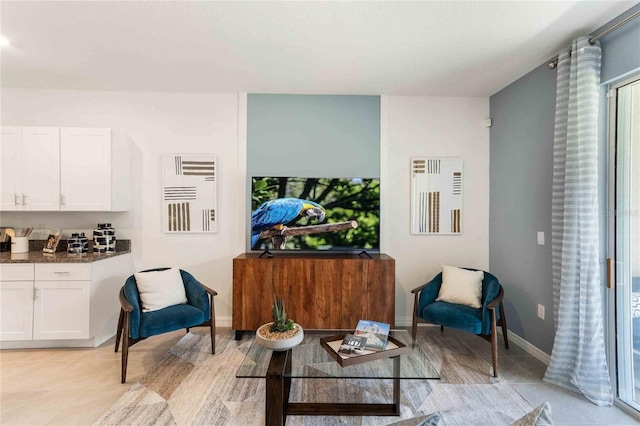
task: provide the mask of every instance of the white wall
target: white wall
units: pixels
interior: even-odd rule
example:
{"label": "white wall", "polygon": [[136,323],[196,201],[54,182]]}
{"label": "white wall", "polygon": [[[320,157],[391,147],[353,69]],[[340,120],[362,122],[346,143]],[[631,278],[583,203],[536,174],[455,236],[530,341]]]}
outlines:
{"label": "white wall", "polygon": [[[383,96],[381,104],[381,237],[382,251],[396,259],[396,325],[410,325],[413,306],[412,289],[427,282],[440,271],[443,264],[487,269],[489,262],[489,129],[483,126],[484,119],[489,117],[489,98],[451,98]],[[463,159],[463,194],[462,235],[455,236],[410,235],[410,158],[418,156],[431,157],[459,157]]]}
{"label": "white wall", "polygon": [[[90,231],[98,222],[112,222],[118,237],[132,239],[135,270],[173,264],[190,271],[200,280],[218,291],[216,302],[217,317],[220,325],[230,325],[232,294],[232,258],[244,251],[246,156],[246,95],[130,92],[104,92],[1,89],[1,123],[7,125],[109,127],[124,130],[134,141],[133,209],[125,213],[1,213],[0,226],[36,226]],[[433,277],[442,263],[488,269],[489,155],[489,132],[482,122],[489,114],[489,98],[438,98],[382,96],[381,107],[381,177],[382,251],[396,258],[396,321],[398,325],[409,324],[413,302],[410,291]],[[161,155],[168,153],[209,153],[217,155],[221,170],[218,191],[219,224],[217,234],[168,235],[161,232]],[[410,161],[411,156],[460,157],[464,160],[463,234],[459,236],[411,236],[409,223]]]}
{"label": "white wall", "polygon": [[[3,212],[0,218],[0,226],[62,228],[69,234],[71,230],[91,230],[100,222],[111,222],[116,229],[118,238],[131,239],[135,270],[174,265],[189,271],[200,281],[219,292],[216,302],[217,317],[220,325],[230,325],[232,293],[232,258],[244,251],[245,179],[246,132],[239,128],[239,123],[246,121],[244,115],[239,121],[239,112],[246,116],[246,95],[132,92],[67,91],[4,89],[0,92],[2,109],[0,118],[2,125],[105,127],[123,130],[133,140],[132,210],[124,213],[103,213]],[[162,231],[161,194],[162,188],[161,155],[171,153],[203,153],[216,155],[219,163],[218,200],[218,232],[213,234],[166,235]]]}

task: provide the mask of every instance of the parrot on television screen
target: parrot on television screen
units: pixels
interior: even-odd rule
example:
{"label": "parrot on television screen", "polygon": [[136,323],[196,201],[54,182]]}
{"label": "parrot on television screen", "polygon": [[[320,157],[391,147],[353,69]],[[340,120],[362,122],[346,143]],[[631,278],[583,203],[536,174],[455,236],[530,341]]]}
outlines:
{"label": "parrot on television screen", "polygon": [[252,230],[251,247],[255,248],[259,240],[260,234],[263,230],[273,228],[282,230],[286,229],[286,225],[293,222],[303,217],[307,217],[311,219],[315,219],[318,223],[323,221],[325,217],[325,209],[320,205],[311,201],[294,198],[280,198],[262,203],[252,214]]}

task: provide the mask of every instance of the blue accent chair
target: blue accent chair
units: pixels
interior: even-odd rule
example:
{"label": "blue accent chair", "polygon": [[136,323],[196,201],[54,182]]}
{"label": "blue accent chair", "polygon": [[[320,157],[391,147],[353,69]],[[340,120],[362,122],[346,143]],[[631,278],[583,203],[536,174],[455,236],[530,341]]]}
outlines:
{"label": "blue accent chair", "polygon": [[[496,276],[484,271],[482,286],[481,308],[473,308],[468,306],[440,301],[436,301],[442,282],[442,273],[440,273],[429,282],[412,290],[414,297],[414,307],[412,329],[412,334],[414,341],[416,338],[418,322],[425,322],[440,325],[443,332],[445,326],[469,332],[478,335],[491,343],[494,378],[498,376],[497,326],[501,325],[506,349],[508,349],[507,325],[502,302],[503,296],[503,289]],[[470,268],[463,268],[472,271],[478,270]],[[497,307],[499,312],[495,313]]]}
{"label": "blue accent chair", "polygon": [[[128,355],[128,348],[138,342],[152,336],[185,328],[188,333],[189,328],[199,326],[209,326],[212,345],[212,354],[215,354],[215,314],[213,297],[218,293],[198,282],[189,272],[180,270],[187,298],[187,303],[170,306],[156,311],[142,312],[139,292],[134,275],[130,276],[126,281],[120,292],[121,309],[117,329],[115,347],[117,353],[122,335],[122,383],[125,383]],[[157,268],[143,271],[141,272],[162,271],[170,268]]]}

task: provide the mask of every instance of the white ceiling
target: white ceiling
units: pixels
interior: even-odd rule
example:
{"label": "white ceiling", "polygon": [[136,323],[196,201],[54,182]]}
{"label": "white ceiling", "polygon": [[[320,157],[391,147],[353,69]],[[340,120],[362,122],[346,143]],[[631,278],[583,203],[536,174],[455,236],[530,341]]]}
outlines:
{"label": "white ceiling", "polygon": [[1,32],[13,45],[0,51],[1,86],[7,87],[61,89],[212,92],[423,95],[436,96],[489,96],[551,58],[577,36],[590,33],[634,5],[636,1],[542,1],[302,2],[124,1],[27,2],[2,0],[0,4]]}

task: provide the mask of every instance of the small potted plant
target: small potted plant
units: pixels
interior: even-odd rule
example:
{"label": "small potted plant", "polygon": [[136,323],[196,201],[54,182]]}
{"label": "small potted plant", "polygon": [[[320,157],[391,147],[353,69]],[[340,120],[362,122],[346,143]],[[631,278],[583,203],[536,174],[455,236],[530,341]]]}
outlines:
{"label": "small potted plant", "polygon": [[272,316],[273,322],[265,324],[259,327],[256,333],[256,343],[266,348],[276,351],[285,351],[297,345],[302,341],[304,336],[303,329],[291,319],[287,319],[283,298],[278,299],[274,294],[274,303],[272,306]]}

